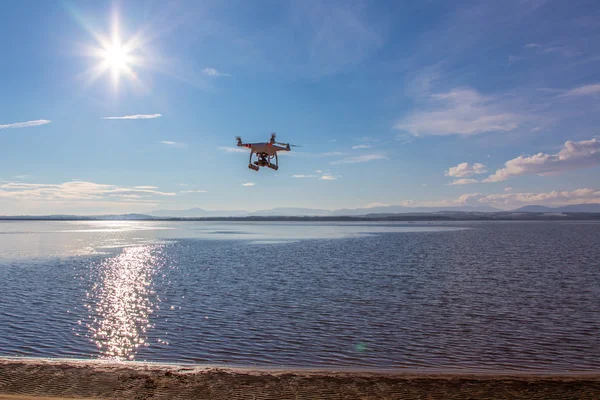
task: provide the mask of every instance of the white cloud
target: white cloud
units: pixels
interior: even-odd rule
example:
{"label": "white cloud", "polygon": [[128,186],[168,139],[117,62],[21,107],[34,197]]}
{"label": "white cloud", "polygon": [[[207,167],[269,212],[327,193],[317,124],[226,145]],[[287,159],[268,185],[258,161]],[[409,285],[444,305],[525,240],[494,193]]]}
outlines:
{"label": "white cloud", "polygon": [[226,76],[231,76],[230,74],[222,73],[213,68],[205,68],[203,71],[203,73],[209,76],[217,77]]}
{"label": "white cloud", "polygon": [[590,140],[577,142],[567,141],[559,152],[552,155],[541,153],[528,157],[522,156],[510,160],[505,163],[505,168],[499,169],[495,173],[484,180],[484,182],[500,182],[516,176],[531,174],[545,175],[570,170],[596,166],[600,165],[600,141],[595,138]]}
{"label": "white cloud", "polygon": [[323,180],[336,180],[337,178],[337,177],[332,175],[328,173],[325,173],[318,179]]}
{"label": "white cloud", "polygon": [[457,179],[451,182],[449,185],[453,186],[460,185],[465,185],[469,184],[478,183],[479,181],[475,179],[463,178],[459,179]]}
{"label": "white cloud", "polygon": [[380,154],[367,154],[363,155],[350,157],[343,158],[343,159],[330,162],[330,164],[336,164],[357,163],[362,163],[371,161],[384,159],[386,158],[384,155]]}
{"label": "white cloud", "polygon": [[480,163],[474,163],[472,166],[465,162],[466,163],[461,163],[454,167],[450,167],[445,173],[446,176],[463,178],[461,177],[467,177],[471,176],[475,174],[481,174],[487,172],[487,169],[485,165]]}
{"label": "white cloud", "polygon": [[205,193],[208,191],[204,190],[187,190],[183,191],[178,192],[182,194],[199,193]]}
{"label": "white cloud", "polygon": [[352,149],[367,149],[372,147],[371,145],[363,144],[360,145],[352,146]]}
{"label": "white cloud", "polygon": [[175,193],[157,191],[155,186],[145,186],[123,187],[113,185],[82,181],[71,181],[60,184],[45,184],[33,183],[11,182],[0,184],[0,198],[10,198],[22,200],[63,201],[98,200],[120,198],[131,198],[131,196],[137,196],[136,198],[155,196],[174,196]]}
{"label": "white cloud", "polygon": [[186,147],[188,146],[184,143],[172,141],[160,141],[160,143],[173,147],[182,148]]}
{"label": "white cloud", "polygon": [[472,89],[456,89],[449,92],[430,95],[424,108],[411,113],[396,124],[394,128],[408,133],[414,136],[437,135],[451,135],[455,134],[466,135],[472,135],[496,131],[510,131],[518,127],[524,117],[508,110],[506,105],[496,98],[489,96],[483,96]]}
{"label": "white cloud", "polygon": [[322,171],[321,170],[317,170],[314,172],[318,173],[322,173]]}
{"label": "white cloud", "polygon": [[504,188],[504,190],[505,192],[509,192],[513,190],[513,188],[511,187],[508,187]]}
{"label": "white cloud", "polygon": [[531,204],[554,205],[592,203],[600,203],[600,190],[588,188],[584,188],[571,191],[556,191],[537,193],[514,193],[496,194],[483,196],[478,199],[479,203],[502,205],[522,205]]}
{"label": "white cloud", "polygon": [[244,153],[249,154],[249,149],[244,147],[232,147],[218,146],[219,149],[228,153]]}
{"label": "white cloud", "polygon": [[32,121],[31,121],[15,123],[0,125],[0,129],[18,128],[22,128],[31,127],[47,124],[51,122],[50,120],[34,120]]}
{"label": "white cloud", "polygon": [[152,119],[157,118],[163,116],[160,114],[138,114],[134,115],[130,115],[114,117],[105,117],[102,119],[113,120],[127,120],[148,119]]}
{"label": "white cloud", "polygon": [[243,183],[242,186],[248,187],[256,185],[254,184],[256,183],[249,182],[247,183]]}
{"label": "white cloud", "polygon": [[600,83],[595,84],[590,84],[586,85],[570,90],[562,94],[558,97],[575,97],[595,95],[600,95]]}
{"label": "white cloud", "polygon": [[315,175],[309,175],[298,174],[291,176],[294,178],[312,178],[317,176]]}

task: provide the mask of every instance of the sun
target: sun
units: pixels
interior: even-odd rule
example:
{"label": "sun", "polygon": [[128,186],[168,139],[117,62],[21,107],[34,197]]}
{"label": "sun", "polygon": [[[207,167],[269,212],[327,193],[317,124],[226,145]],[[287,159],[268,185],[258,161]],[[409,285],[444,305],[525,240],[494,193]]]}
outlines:
{"label": "sun", "polygon": [[107,48],[104,49],[104,61],[107,65],[113,72],[118,72],[130,70],[130,64],[132,60],[130,55],[128,49],[123,46],[118,42],[113,43]]}
{"label": "sun", "polygon": [[117,15],[115,15],[112,26],[110,28],[111,34],[105,35],[91,31],[90,32],[96,41],[96,46],[86,46],[85,53],[94,59],[94,65],[83,74],[90,84],[94,82],[103,75],[109,75],[112,79],[113,89],[118,90],[121,78],[125,78],[132,83],[139,86],[143,86],[139,80],[136,70],[142,67],[145,63],[144,57],[139,56],[144,53],[141,45],[146,42],[139,33],[129,37],[123,35],[119,25]]}

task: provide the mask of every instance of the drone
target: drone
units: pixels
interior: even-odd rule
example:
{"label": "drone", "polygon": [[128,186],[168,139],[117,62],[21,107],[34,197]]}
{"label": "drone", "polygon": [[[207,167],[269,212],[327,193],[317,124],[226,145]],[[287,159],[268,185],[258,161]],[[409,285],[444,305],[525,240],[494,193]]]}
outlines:
{"label": "drone", "polygon": [[[290,151],[292,147],[300,147],[296,145],[291,145],[288,143],[275,142],[276,134],[272,133],[269,142],[253,143],[243,143],[240,137],[236,137],[238,147],[245,147],[251,149],[248,167],[249,168],[257,172],[260,167],[267,167],[274,170],[278,170],[278,158],[277,151]],[[256,159],[253,163],[253,155],[256,155]],[[275,163],[272,162],[274,158]]]}

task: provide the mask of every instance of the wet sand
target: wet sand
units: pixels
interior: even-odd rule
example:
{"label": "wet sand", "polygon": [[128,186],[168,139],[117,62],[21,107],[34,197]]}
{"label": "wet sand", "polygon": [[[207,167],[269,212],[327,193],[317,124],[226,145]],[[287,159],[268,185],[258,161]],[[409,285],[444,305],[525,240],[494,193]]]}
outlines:
{"label": "wet sand", "polygon": [[572,399],[600,399],[600,373],[503,373],[419,370],[402,370],[379,372],[339,370],[277,369],[255,368],[227,368],[215,366],[171,365],[147,363],[123,363],[96,361],[72,361],[45,359],[0,359],[0,400],[61,398],[66,399],[98,398],[105,399],[311,399]]}

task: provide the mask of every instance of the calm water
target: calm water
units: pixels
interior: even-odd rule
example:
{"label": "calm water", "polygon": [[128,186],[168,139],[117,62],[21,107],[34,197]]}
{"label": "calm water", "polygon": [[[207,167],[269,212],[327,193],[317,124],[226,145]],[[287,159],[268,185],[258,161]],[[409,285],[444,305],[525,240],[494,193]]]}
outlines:
{"label": "calm water", "polygon": [[31,356],[276,366],[397,368],[402,367],[580,370],[600,370],[600,224],[591,222],[535,222],[436,224],[225,223],[109,222],[0,222],[0,356]]}

